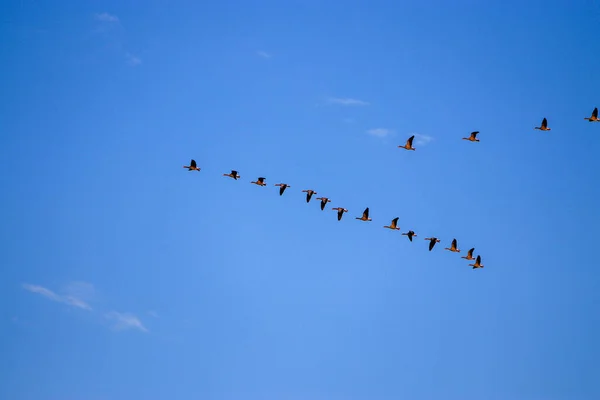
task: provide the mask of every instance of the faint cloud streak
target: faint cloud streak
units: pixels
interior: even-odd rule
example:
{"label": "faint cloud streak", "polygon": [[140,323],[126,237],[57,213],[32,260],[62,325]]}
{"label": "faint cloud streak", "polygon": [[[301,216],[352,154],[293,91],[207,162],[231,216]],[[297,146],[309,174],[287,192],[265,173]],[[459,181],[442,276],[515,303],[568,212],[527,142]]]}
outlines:
{"label": "faint cloud streak", "polygon": [[268,59],[272,57],[272,55],[264,51],[257,51],[257,53],[256,54],[264,58],[267,58]]}
{"label": "faint cloud streak", "polygon": [[341,98],[331,97],[327,99],[327,102],[331,104],[335,104],[347,106],[364,106],[369,105],[369,103],[361,100],[350,98]]}
{"label": "faint cloud streak", "polygon": [[375,128],[373,129],[367,130],[367,133],[372,136],[383,138],[389,135],[394,132],[389,129],[383,128]]}
{"label": "faint cloud streak", "polygon": [[88,310],[93,310],[86,302],[75,296],[71,295],[60,295],[56,293],[51,290],[39,285],[23,284],[23,288],[28,291],[34,293],[38,294],[48,299],[53,301],[62,303],[78,308]]}
{"label": "faint cloud streak", "polygon": [[105,12],[103,13],[99,13],[95,15],[95,19],[99,21],[106,22],[119,22],[119,18],[117,16],[109,14],[110,13]]}
{"label": "faint cloud streak", "polygon": [[429,143],[434,140],[434,138],[430,136],[416,133],[412,133],[411,136],[414,135],[415,137],[415,145],[423,146],[428,144]]}
{"label": "faint cloud streak", "polygon": [[142,61],[139,57],[135,56],[130,53],[126,53],[126,57],[127,63],[131,66],[136,66],[142,63]]}
{"label": "faint cloud streak", "polygon": [[139,318],[132,314],[126,313],[121,313],[114,311],[112,311],[105,314],[105,317],[110,320],[114,321],[113,329],[118,330],[122,330],[135,329],[139,330],[143,332],[148,332],[148,330],[142,323]]}

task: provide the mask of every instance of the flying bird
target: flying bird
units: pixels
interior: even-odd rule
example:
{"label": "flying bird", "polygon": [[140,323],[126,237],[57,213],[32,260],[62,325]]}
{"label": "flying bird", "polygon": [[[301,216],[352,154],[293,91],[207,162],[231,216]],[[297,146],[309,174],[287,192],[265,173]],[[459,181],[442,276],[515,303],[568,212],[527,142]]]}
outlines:
{"label": "flying bird", "polygon": [[200,168],[196,166],[198,165],[194,159],[191,159],[190,164],[189,166],[183,166],[183,168],[187,168],[189,172],[190,171],[195,170],[197,171],[200,171]]}
{"label": "flying bird", "polygon": [[286,188],[290,187],[292,187],[287,184],[283,183],[279,183],[274,185],[275,186],[279,186],[280,188],[279,192],[280,196],[283,194]]}
{"label": "flying bird", "polygon": [[325,207],[328,202],[332,202],[331,201],[329,198],[325,197],[320,197],[315,199],[320,200],[321,200],[320,206],[321,210],[324,210]]}
{"label": "flying bird", "polygon": [[416,150],[416,149],[412,147],[412,144],[415,136],[414,135],[409,138],[404,146],[399,145],[398,147],[401,148],[408,150]]}
{"label": "flying bird", "polygon": [[453,239],[452,243],[450,248],[445,248],[445,250],[448,250],[454,252],[460,252],[460,249],[457,248],[457,240],[455,239]]}
{"label": "flying bird", "polygon": [[227,174],[223,174],[223,176],[231,177],[232,178],[236,180],[242,177],[240,176],[239,176],[237,171],[233,170],[231,170],[231,173]]}
{"label": "flying bird", "polygon": [[257,181],[253,181],[250,183],[255,184],[261,186],[266,186],[266,183],[264,182],[266,178],[262,177],[258,177]]}
{"label": "flying bird", "polygon": [[372,221],[371,217],[370,219],[369,216],[369,207],[367,207],[364,211],[362,217],[356,217],[354,218],[360,220],[365,221]]}
{"label": "flying bird", "polygon": [[414,231],[410,230],[406,233],[402,233],[402,235],[404,235],[408,236],[408,238],[412,243],[412,238],[417,236]]}
{"label": "flying bird", "polygon": [[318,193],[313,190],[303,190],[301,191],[307,193],[306,196],[306,202],[309,203],[313,194],[317,194]]}
{"label": "flying bird", "polygon": [[431,251],[434,247],[436,243],[440,242],[440,240],[435,237],[431,237],[433,238],[426,238],[423,240],[429,240],[430,242],[429,247],[429,251]]}
{"label": "flying bird", "polygon": [[344,212],[348,212],[348,210],[341,207],[335,207],[337,208],[332,208],[332,210],[337,210],[337,218],[339,222],[342,218]]}
{"label": "flying bird", "polygon": [[397,223],[399,219],[399,217],[397,217],[392,220],[390,225],[388,226],[384,226],[382,227],[394,230],[401,230],[399,229],[401,228],[397,227]]}
{"label": "flying bird", "polygon": [[589,121],[590,122],[600,122],[600,120],[598,117],[598,109],[599,108],[595,107],[590,118],[584,118],[584,119]]}
{"label": "flying bird", "polygon": [[480,131],[473,131],[475,132],[471,132],[470,137],[466,138],[462,138],[463,140],[467,140],[473,142],[479,142],[480,140],[476,138],[476,137],[479,132]]}
{"label": "flying bird", "polygon": [[480,268],[484,268],[484,265],[481,264],[481,259],[480,255],[478,255],[474,264],[470,264],[468,265],[473,267],[473,269]]}
{"label": "flying bird", "polygon": [[534,129],[546,131],[550,131],[552,129],[547,127],[548,123],[546,118],[543,118],[542,122],[540,127],[535,127]]}
{"label": "flying bird", "polygon": [[462,256],[461,258],[468,260],[474,260],[473,255],[474,249],[476,248],[470,248],[472,249],[468,250],[467,256]]}

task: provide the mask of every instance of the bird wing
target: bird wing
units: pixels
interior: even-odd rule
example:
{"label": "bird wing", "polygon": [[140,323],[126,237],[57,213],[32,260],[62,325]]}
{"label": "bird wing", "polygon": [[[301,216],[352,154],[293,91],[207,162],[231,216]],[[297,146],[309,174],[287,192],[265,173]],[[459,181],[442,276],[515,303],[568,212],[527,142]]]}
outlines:
{"label": "bird wing", "polygon": [[407,141],[407,146],[408,144],[411,148],[412,146],[412,144],[415,136],[414,135],[410,137]]}
{"label": "bird wing", "polygon": [[598,109],[597,107],[593,110],[592,115],[592,117],[595,118],[599,117],[598,116]]}
{"label": "bird wing", "polygon": [[279,194],[282,195],[285,190],[286,187],[283,185],[280,186]]}
{"label": "bird wing", "polygon": [[191,159],[190,166],[195,168],[197,165],[195,160],[193,159]]}
{"label": "bird wing", "polygon": [[453,239],[452,244],[452,248],[456,249],[457,247],[457,240],[455,239]]}
{"label": "bird wing", "polygon": [[258,180],[259,183],[264,183],[265,178],[263,177],[259,177]]}
{"label": "bird wing", "polygon": [[395,228],[396,226],[397,228],[397,223],[399,219],[399,217],[397,217],[393,219],[392,222],[391,226]]}
{"label": "bird wing", "polygon": [[429,248],[430,252],[432,250],[435,244],[435,240],[433,239],[430,240]]}
{"label": "bird wing", "polygon": [[232,170],[231,173],[231,175],[236,176],[237,176],[238,172],[234,170]]}
{"label": "bird wing", "polygon": [[547,127],[547,119],[545,118],[543,118],[542,123],[542,127],[545,128]]}
{"label": "bird wing", "polygon": [[369,215],[369,209],[368,207],[364,210],[363,214],[363,218],[368,219]]}
{"label": "bird wing", "polygon": [[481,262],[481,258],[479,254],[476,259],[476,263],[475,264],[479,265]]}
{"label": "bird wing", "polygon": [[480,131],[475,131],[471,133],[471,137],[474,139],[475,139],[477,135],[479,132]]}
{"label": "bird wing", "polygon": [[471,248],[468,252],[468,256],[471,257],[472,257],[474,249],[475,248]]}

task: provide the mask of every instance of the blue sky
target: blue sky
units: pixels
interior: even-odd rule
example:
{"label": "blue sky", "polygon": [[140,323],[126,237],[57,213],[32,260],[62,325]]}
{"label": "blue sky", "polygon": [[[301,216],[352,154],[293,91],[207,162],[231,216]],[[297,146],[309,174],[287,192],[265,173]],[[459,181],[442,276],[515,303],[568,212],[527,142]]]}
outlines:
{"label": "blue sky", "polygon": [[[282,399],[375,400],[402,399],[600,399],[598,262],[596,257],[600,171],[600,124],[583,121],[599,105],[600,69],[600,1],[456,1],[452,2],[318,1],[130,2],[25,1],[2,2],[0,128],[2,278],[0,282],[0,398],[19,400],[184,399]],[[461,257],[472,246],[482,257],[484,269],[474,270]],[[324,212],[315,199],[306,205],[303,188],[333,199]],[[398,149],[414,133],[416,152]],[[430,253],[423,238],[430,236],[442,239]],[[457,237],[461,255],[442,250]],[[182,169],[193,157],[202,169],[199,173]],[[401,232],[381,228],[398,216]],[[355,221],[368,205],[373,222]],[[280,197],[274,184],[282,181],[292,186]],[[350,210],[339,223],[331,206]],[[552,131],[533,130],[546,116]],[[419,235],[412,243],[399,234],[411,229]],[[259,176],[266,176],[267,188],[249,184]],[[238,182],[221,175],[233,169],[240,171]],[[479,143],[460,140],[479,129]]]}

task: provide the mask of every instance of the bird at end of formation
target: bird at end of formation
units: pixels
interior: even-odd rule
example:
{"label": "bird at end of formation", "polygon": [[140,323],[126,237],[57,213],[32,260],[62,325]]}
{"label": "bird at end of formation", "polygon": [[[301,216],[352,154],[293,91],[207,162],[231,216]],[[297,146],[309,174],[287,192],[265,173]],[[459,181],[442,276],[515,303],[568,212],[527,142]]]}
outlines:
{"label": "bird at end of formation", "polygon": [[413,146],[412,148],[413,141],[415,136],[414,135],[409,138],[404,146],[399,145],[398,147],[401,148],[408,150],[416,150]]}
{"label": "bird at end of formation", "polygon": [[468,260],[474,260],[473,255],[474,249],[476,248],[470,248],[472,249],[468,250],[467,256],[462,256],[461,258]]}
{"label": "bird at end of formation", "polygon": [[339,222],[342,218],[344,212],[348,212],[348,210],[341,207],[334,207],[336,208],[332,208],[332,210],[336,210],[337,212],[337,218]]}
{"label": "bird at end of formation", "polygon": [[484,268],[484,265],[481,264],[481,259],[480,255],[478,255],[474,264],[470,264],[468,265],[473,267],[473,269],[480,268]]}
{"label": "bird at end of formation", "polygon": [[303,190],[301,191],[307,193],[306,196],[306,202],[309,203],[313,194],[317,194],[318,193],[313,190],[308,189],[310,190]]}
{"label": "bird at end of formation", "polygon": [[423,240],[429,240],[430,242],[429,247],[429,251],[430,251],[434,248],[435,244],[440,242],[440,240],[439,239],[435,237],[430,237],[432,238],[426,238]]}
{"label": "bird at end of formation", "polygon": [[196,166],[198,165],[194,159],[191,159],[190,164],[189,166],[183,166],[183,168],[187,168],[189,172],[190,171],[195,170],[197,171],[200,171],[200,168]]}
{"label": "bird at end of formation", "polygon": [[275,186],[279,186],[280,188],[279,192],[280,196],[283,195],[284,192],[286,188],[290,187],[292,187],[287,184],[283,183],[279,183],[274,185]]}
{"label": "bird at end of formation", "polygon": [[479,142],[480,140],[476,138],[476,137],[479,132],[480,131],[473,131],[475,132],[471,132],[470,136],[467,138],[462,138],[463,140],[467,140],[473,142]]}
{"label": "bird at end of formation", "polygon": [[587,117],[583,119],[590,121],[588,122],[600,122],[600,120],[598,117],[598,109],[596,106],[593,111],[591,117]]}
{"label": "bird at end of formation", "polygon": [[233,170],[231,170],[231,173],[227,174],[223,174],[223,176],[231,177],[232,178],[236,180],[242,177],[240,176],[239,176],[237,171]]}
{"label": "bird at end of formation", "polygon": [[266,178],[262,177],[258,177],[257,181],[253,181],[250,183],[255,184],[261,186],[266,186],[266,183],[264,182]]}
{"label": "bird at end of formation", "polygon": [[546,131],[550,131],[551,129],[552,128],[548,128],[547,118],[543,118],[542,122],[540,127],[535,127],[534,129]]}
{"label": "bird at end of formation", "polygon": [[364,221],[372,221],[371,217],[370,219],[369,216],[369,207],[367,207],[364,211],[362,216],[360,217],[355,217],[356,219]]}
{"label": "bird at end of formation", "polygon": [[318,197],[320,198],[316,198],[316,199],[321,201],[320,206],[321,210],[324,210],[325,207],[328,202],[332,202],[331,201],[329,198],[325,197]]}
{"label": "bird at end of formation", "polygon": [[401,230],[399,229],[401,228],[397,227],[397,223],[399,219],[399,217],[397,217],[392,220],[390,225],[382,227],[394,230]]}
{"label": "bird at end of formation", "polygon": [[457,240],[455,239],[453,239],[452,243],[450,248],[445,248],[445,250],[448,250],[454,252],[460,252],[460,249],[457,248]]}
{"label": "bird at end of formation", "polygon": [[402,235],[404,235],[408,236],[408,238],[412,243],[412,238],[417,236],[414,231],[411,230],[406,233],[402,233]]}

